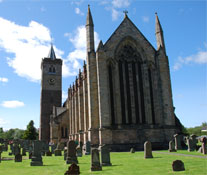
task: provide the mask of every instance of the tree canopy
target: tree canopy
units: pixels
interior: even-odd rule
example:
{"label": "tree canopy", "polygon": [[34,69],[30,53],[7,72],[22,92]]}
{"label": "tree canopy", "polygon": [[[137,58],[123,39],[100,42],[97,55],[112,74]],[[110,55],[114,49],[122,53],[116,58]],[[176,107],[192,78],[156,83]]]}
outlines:
{"label": "tree canopy", "polygon": [[24,133],[23,138],[23,139],[30,140],[36,140],[38,137],[37,129],[34,127],[34,123],[32,119],[27,126],[27,128]]}

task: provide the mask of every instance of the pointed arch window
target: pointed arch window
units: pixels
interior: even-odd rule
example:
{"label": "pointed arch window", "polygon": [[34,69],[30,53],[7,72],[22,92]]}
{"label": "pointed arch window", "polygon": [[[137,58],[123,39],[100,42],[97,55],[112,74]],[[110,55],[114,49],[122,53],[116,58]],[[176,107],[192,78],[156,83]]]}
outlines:
{"label": "pointed arch window", "polygon": [[56,72],[56,70],[54,66],[52,64],[49,68],[49,73],[51,74],[55,74]]}

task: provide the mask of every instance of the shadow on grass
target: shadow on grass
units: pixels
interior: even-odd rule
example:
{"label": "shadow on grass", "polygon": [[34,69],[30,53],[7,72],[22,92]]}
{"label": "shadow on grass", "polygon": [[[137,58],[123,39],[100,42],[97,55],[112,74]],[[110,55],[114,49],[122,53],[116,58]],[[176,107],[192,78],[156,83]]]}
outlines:
{"label": "shadow on grass", "polygon": [[159,158],[163,158],[161,157],[153,157],[154,159]]}
{"label": "shadow on grass", "polygon": [[[115,165],[117,164],[113,165],[112,163],[112,167],[114,166],[123,166],[123,164],[119,164]],[[106,167],[111,167],[111,166],[103,166]]]}

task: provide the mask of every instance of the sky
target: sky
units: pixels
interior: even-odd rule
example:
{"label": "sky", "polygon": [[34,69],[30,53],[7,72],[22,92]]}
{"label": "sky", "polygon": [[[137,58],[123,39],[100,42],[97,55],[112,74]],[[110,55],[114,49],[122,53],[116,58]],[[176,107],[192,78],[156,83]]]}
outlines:
{"label": "sky", "polygon": [[104,44],[124,19],[124,10],[128,10],[128,16],[137,27],[154,47],[156,50],[155,25],[155,12],[157,12],[164,32],[165,44],[169,61],[173,98],[173,103],[175,107],[175,113],[185,127],[191,127],[198,126],[207,121],[207,10],[207,1],[193,0],[174,1],[162,0],[157,1],[149,0],[145,1],[121,0],[104,0],[100,1],[68,0],[0,0],[0,126],[7,130],[11,128],[16,128],[25,129],[30,120],[34,121],[35,127],[39,128],[40,108],[40,84],[41,73],[40,66],[42,58],[47,57],[51,43],[53,44],[57,58],[63,58],[63,77],[62,81],[63,103],[67,97],[67,91],[70,84],[74,81],[79,69],[82,68],[83,62],[86,58],[86,38],[85,27],[88,4],[90,4],[91,11],[93,18],[95,34],[95,43],[96,47],[101,39]]}

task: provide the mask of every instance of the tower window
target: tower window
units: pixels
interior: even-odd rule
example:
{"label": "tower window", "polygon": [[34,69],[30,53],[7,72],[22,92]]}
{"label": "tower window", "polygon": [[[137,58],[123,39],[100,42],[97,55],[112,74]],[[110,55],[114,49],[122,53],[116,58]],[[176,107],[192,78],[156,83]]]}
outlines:
{"label": "tower window", "polygon": [[55,73],[56,71],[54,66],[53,65],[49,67],[49,73]]}

